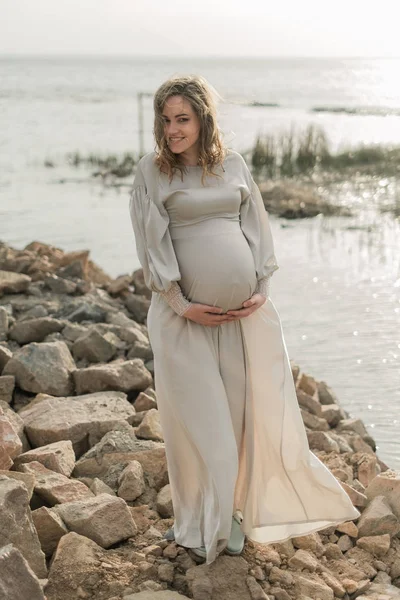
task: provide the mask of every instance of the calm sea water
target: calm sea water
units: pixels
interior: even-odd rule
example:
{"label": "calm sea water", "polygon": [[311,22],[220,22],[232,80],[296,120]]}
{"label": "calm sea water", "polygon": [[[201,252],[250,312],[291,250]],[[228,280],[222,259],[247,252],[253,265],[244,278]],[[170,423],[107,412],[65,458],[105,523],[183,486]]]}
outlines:
{"label": "calm sea water", "polygon": [[[120,190],[104,188],[83,169],[73,170],[66,163],[67,152],[106,154],[138,151],[137,93],[148,92],[144,105],[145,151],[153,150],[151,95],[165,78],[176,73],[202,73],[224,98],[219,105],[219,120],[227,145],[245,153],[259,132],[284,130],[293,125],[300,128],[311,122],[324,125],[334,149],[361,143],[400,143],[400,60],[206,59],[10,59],[0,60],[0,239],[20,248],[35,239],[56,245],[66,250],[89,248],[93,258],[114,277],[139,267],[127,210],[128,185]],[[275,273],[271,294],[282,320],[289,354],[303,369],[332,386],[344,406],[353,416],[362,418],[378,444],[378,453],[389,465],[400,467],[399,409],[400,405],[400,220],[379,211],[380,202],[391,201],[400,195],[396,182],[382,178],[375,195],[361,186],[356,190],[343,186],[337,190],[337,201],[358,208],[354,218],[316,218],[292,223],[270,217],[280,269]],[[55,169],[44,169],[44,159],[54,160]],[[254,102],[278,106],[250,106]]]}

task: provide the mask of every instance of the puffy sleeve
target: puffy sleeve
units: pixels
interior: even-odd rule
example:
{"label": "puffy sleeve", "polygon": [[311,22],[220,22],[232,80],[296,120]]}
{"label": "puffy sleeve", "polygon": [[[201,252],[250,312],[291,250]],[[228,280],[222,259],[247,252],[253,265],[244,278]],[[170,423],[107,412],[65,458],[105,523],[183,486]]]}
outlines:
{"label": "puffy sleeve", "polygon": [[148,194],[143,175],[139,163],[137,169],[129,202],[129,210],[133,228],[138,259],[142,267],[145,284],[150,290],[160,293],[174,310],[181,316],[187,311],[191,304],[184,296],[178,282],[182,278],[169,231],[169,216],[165,207],[159,208]]}
{"label": "puffy sleeve", "polygon": [[269,280],[274,271],[279,268],[275,255],[272,235],[269,220],[269,215],[265,208],[261,192],[248,171],[248,175],[250,194],[242,201],[240,212],[240,218],[242,231],[247,240],[253,255],[258,281],[256,292],[261,293],[265,296],[269,293]]}
{"label": "puffy sleeve", "polygon": [[157,292],[169,291],[172,281],[180,281],[181,275],[169,231],[169,216],[166,209],[160,209],[148,195],[143,176],[138,165],[129,203],[129,210],[135,237],[135,241],[138,259],[142,267],[146,286],[151,290]]}

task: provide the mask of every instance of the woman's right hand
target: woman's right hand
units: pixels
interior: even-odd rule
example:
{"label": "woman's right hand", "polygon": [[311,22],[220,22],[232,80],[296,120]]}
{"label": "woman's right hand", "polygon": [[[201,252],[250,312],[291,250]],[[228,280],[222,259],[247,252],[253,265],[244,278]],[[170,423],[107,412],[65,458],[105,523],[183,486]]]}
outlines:
{"label": "woman's right hand", "polygon": [[186,310],[182,316],[202,325],[213,327],[215,327],[223,323],[229,322],[237,319],[237,317],[232,315],[223,314],[223,309],[219,307],[198,303],[191,303],[191,306]]}

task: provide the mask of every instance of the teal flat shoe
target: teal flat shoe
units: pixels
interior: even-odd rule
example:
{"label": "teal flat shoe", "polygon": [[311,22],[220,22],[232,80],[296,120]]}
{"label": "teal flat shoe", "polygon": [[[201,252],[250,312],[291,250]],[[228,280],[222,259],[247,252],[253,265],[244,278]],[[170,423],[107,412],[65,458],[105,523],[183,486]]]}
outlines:
{"label": "teal flat shoe", "polygon": [[236,510],[232,518],[232,525],[230,537],[227,545],[225,550],[227,554],[232,555],[239,555],[243,551],[245,540],[245,535],[241,529],[241,524],[243,520],[243,516],[240,510]]}
{"label": "teal flat shoe", "polygon": [[205,559],[207,555],[205,546],[200,546],[202,547],[190,548],[190,549],[194,554],[200,557]]}
{"label": "teal flat shoe", "polygon": [[167,530],[163,537],[165,539],[169,541],[174,541],[175,539],[174,529],[173,526]]}

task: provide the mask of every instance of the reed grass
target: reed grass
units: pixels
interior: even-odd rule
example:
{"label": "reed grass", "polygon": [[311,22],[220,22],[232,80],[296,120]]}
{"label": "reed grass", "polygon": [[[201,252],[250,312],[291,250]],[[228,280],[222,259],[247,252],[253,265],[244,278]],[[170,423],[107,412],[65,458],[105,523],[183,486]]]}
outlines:
{"label": "reed grass", "polygon": [[103,156],[92,153],[86,156],[81,155],[79,152],[75,152],[67,154],[67,160],[69,164],[75,167],[84,166],[97,167],[102,170],[93,174],[105,176],[108,175],[113,175],[116,177],[126,177],[132,174],[137,161],[133,154],[129,153],[125,153],[122,157],[114,154]]}
{"label": "reed grass", "polygon": [[254,147],[250,151],[250,159],[255,176],[259,177],[266,176],[273,179],[278,178],[291,178],[299,176],[337,172],[341,172],[345,175],[364,173],[374,175],[400,175],[400,147],[377,145],[363,145],[336,153],[331,152],[329,139],[324,129],[320,125],[311,124],[303,130],[297,130],[293,124],[288,131],[282,131],[275,134],[258,134]]}

